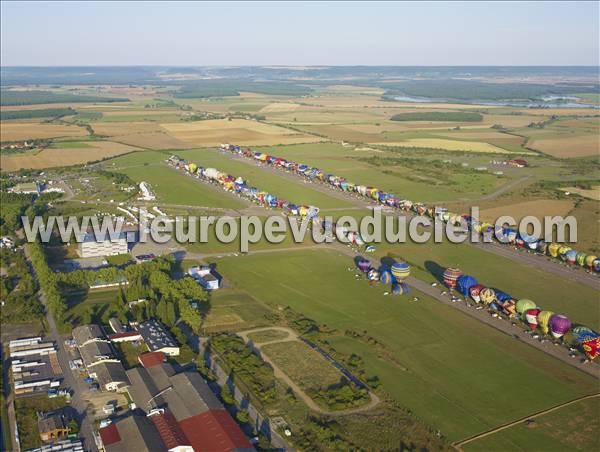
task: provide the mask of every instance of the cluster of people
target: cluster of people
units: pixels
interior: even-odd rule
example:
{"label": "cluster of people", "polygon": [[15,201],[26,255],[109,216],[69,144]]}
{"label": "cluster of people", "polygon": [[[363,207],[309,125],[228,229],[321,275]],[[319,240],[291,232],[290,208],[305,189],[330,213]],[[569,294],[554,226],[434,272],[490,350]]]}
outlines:
{"label": "cluster of people", "polygon": [[319,208],[314,206],[295,204],[280,198],[273,194],[260,190],[256,187],[250,186],[244,179],[230,175],[215,168],[204,168],[180,158],[177,156],[173,155],[166,160],[168,164],[174,167],[187,172],[194,177],[218,185],[227,191],[237,193],[238,195],[266,208],[276,208],[281,209],[288,214],[295,215],[311,219],[318,218]]}
{"label": "cluster of people", "polygon": [[[243,149],[239,146],[230,144],[221,144],[220,149],[296,174],[312,182],[317,181],[324,183],[333,188],[360,196],[376,204],[428,216],[432,218],[438,218],[446,223],[450,223],[456,226],[463,226],[480,234],[496,238],[495,226],[489,223],[477,221],[469,215],[461,215],[449,212],[447,209],[430,206],[405,199],[377,188],[353,183],[342,177],[327,173],[318,168],[296,162],[262,152],[256,152],[249,149]],[[600,273],[600,258],[594,255],[574,250],[568,246],[555,243],[548,243],[543,239],[520,233],[512,228],[504,228],[496,234],[502,238],[501,242],[532,251],[555,258],[573,265],[578,265],[592,272]]]}
{"label": "cluster of people", "polygon": [[535,302],[529,299],[522,299],[516,300],[506,292],[479,284],[475,277],[463,274],[458,268],[447,268],[443,274],[444,284],[451,290],[455,290],[465,297],[469,297],[477,303],[481,303],[493,312],[505,314],[508,318],[517,318],[523,322],[534,332],[540,331],[545,335],[549,334],[556,339],[561,339],[566,333],[571,333],[575,342],[579,345],[589,359],[593,361],[600,353],[600,335],[584,325],[574,326],[567,316],[543,309],[537,306]]}

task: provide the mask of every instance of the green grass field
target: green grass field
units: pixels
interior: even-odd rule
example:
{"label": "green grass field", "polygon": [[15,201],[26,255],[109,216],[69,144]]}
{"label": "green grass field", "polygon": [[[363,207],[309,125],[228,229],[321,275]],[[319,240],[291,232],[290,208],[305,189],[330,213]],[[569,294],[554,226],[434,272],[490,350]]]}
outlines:
{"label": "green grass field", "polygon": [[232,160],[212,150],[179,151],[178,155],[203,167],[214,167],[237,177],[239,176],[246,180],[251,185],[297,204],[315,205],[321,208],[344,207],[351,206],[350,202],[334,198],[314,189],[308,184],[292,182],[284,177],[245,163]]}
{"label": "green grass field", "polygon": [[336,252],[319,250],[285,253],[275,259],[270,255],[254,255],[244,259],[224,258],[218,261],[220,271],[231,280],[236,288],[246,290],[262,301],[277,305],[287,305],[318,322],[343,331],[348,328],[366,332],[387,346],[395,360],[379,358],[372,347],[361,341],[343,336],[334,336],[330,343],[342,352],[360,354],[370,372],[378,375],[385,390],[417,416],[435,428],[439,428],[451,441],[460,439],[531,413],[594,391],[598,386],[593,379],[552,358],[417,292],[412,292],[421,298],[419,303],[409,303],[405,297],[383,297],[384,287],[370,287],[364,280],[356,281],[353,273],[346,270],[353,264],[351,259]]}
{"label": "green grass field", "polygon": [[518,450],[540,450],[561,452],[567,450],[587,451],[600,450],[600,437],[598,433],[600,426],[600,398],[588,399],[536,418],[534,423],[528,424],[522,423],[463,446],[466,451],[495,451]]}
{"label": "green grass field", "polygon": [[225,331],[236,331],[263,326],[269,326],[269,321],[265,318],[271,311],[259,301],[246,293],[242,291],[227,289],[221,289],[211,295],[210,310],[207,312],[202,325],[202,328],[205,333],[211,333]]}
{"label": "green grass field", "polygon": [[68,298],[67,300],[69,308],[66,313],[66,317],[73,326],[75,326],[81,323],[81,315],[87,310],[95,306],[100,310],[102,310],[102,306],[107,306],[116,299],[118,292],[116,289],[108,289],[106,290],[98,290],[88,291],[87,294],[77,294]]}
{"label": "green grass field", "polygon": [[257,344],[273,341],[285,339],[289,336],[289,332],[278,330],[273,329],[271,330],[266,330],[248,334],[248,339],[252,341]]}
{"label": "green grass field", "polygon": [[204,207],[209,207],[230,208],[235,209],[244,207],[244,203],[241,202],[221,191],[207,186],[203,183],[186,176],[171,168],[170,169],[166,164],[157,166],[139,166],[126,168],[118,171],[127,175],[137,182],[146,181],[151,185],[159,201],[166,203]]}

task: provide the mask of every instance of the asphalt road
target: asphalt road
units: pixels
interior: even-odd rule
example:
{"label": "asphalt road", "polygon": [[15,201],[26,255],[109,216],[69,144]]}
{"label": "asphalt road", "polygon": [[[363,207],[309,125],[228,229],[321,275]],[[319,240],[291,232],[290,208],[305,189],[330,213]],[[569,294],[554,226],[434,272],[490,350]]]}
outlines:
{"label": "asphalt road", "polygon": [[[57,357],[63,373],[63,381],[61,386],[71,390],[71,400],[70,405],[77,414],[80,430],[79,436],[83,440],[85,449],[91,451],[97,450],[92,431],[92,421],[87,411],[87,404],[82,395],[84,388],[83,382],[80,378],[76,378],[70,369],[69,364],[69,354],[64,345],[64,337],[59,334],[55,321],[47,306],[47,300],[45,294],[40,289],[39,298],[45,308],[45,313],[48,330],[45,336],[56,344],[57,350]],[[31,264],[27,244],[24,249],[25,255],[29,263],[31,274],[37,279],[36,271]]]}

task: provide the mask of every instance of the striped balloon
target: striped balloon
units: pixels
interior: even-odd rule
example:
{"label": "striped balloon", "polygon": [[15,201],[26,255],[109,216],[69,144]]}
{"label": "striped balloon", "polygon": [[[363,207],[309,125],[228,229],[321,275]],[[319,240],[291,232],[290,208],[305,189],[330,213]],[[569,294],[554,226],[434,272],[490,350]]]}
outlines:
{"label": "striped balloon", "polygon": [[410,274],[410,267],[408,263],[402,262],[395,262],[391,267],[391,272],[394,277],[397,281],[402,281],[406,279]]}
{"label": "striped balloon", "polygon": [[380,282],[384,283],[385,284],[391,284],[395,282],[395,280],[391,272],[392,271],[386,270],[381,271],[380,276]]}
{"label": "striped balloon", "polygon": [[401,295],[409,293],[410,289],[408,285],[405,283],[401,283],[397,284],[394,284],[392,288],[392,293],[395,295]]}
{"label": "striped balloon", "polygon": [[452,289],[456,288],[457,280],[461,275],[462,277],[462,272],[458,269],[454,268],[448,268],[444,271],[443,276],[444,284],[448,287]]}

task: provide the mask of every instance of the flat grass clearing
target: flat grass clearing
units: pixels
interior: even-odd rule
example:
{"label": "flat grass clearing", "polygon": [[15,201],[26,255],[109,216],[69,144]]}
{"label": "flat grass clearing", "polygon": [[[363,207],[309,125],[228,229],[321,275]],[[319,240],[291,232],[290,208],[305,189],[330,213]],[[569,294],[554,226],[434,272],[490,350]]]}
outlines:
{"label": "flat grass clearing", "polygon": [[156,166],[145,166],[129,167],[118,171],[126,174],[138,183],[144,181],[149,182],[159,201],[166,203],[175,204],[208,207],[230,208],[234,209],[244,207],[245,204],[240,200],[236,200],[225,192],[219,189],[214,189],[201,182],[172,169],[165,164]]}
{"label": "flat grass clearing", "polygon": [[50,148],[53,149],[79,149],[88,148],[92,147],[92,146],[84,141],[56,141],[51,144]]}
{"label": "flat grass clearing", "polygon": [[[360,148],[348,147],[331,143],[319,143],[302,145],[284,146],[274,148],[265,148],[264,152],[283,157],[318,167],[327,172],[342,176],[355,183],[376,187],[405,198],[424,202],[428,201],[435,202],[449,201],[464,198],[479,197],[502,185],[504,180],[490,174],[459,174],[451,177],[455,183],[450,185],[440,182],[437,176],[428,174],[426,162],[420,171],[410,167],[402,166],[401,161],[396,165],[387,164],[380,166],[374,166],[359,160],[360,158],[379,157],[398,157],[398,153],[378,150]],[[297,183],[302,184],[299,178]]]}
{"label": "flat grass clearing", "polygon": [[243,162],[234,160],[213,150],[196,150],[177,153],[182,157],[204,167],[214,167],[237,177],[241,177],[249,182],[249,184],[262,190],[273,194],[280,198],[288,200],[296,204],[307,205],[314,205],[320,208],[345,207],[351,206],[350,202],[335,198],[319,191],[312,189],[310,185],[298,180],[291,181],[277,174]]}
{"label": "flat grass clearing", "polygon": [[494,222],[501,216],[507,215],[512,217],[519,223],[524,216],[533,216],[543,221],[544,216],[567,216],[573,207],[574,202],[570,200],[535,200],[484,209],[480,213],[480,218],[487,221]]}
{"label": "flat grass clearing", "polygon": [[594,201],[585,200],[582,202],[578,203],[576,207],[569,213],[577,218],[578,230],[578,242],[573,247],[584,251],[591,254],[600,255],[600,235],[598,234],[599,214],[598,203]]}
{"label": "flat grass clearing", "polygon": [[19,141],[33,139],[42,139],[60,137],[80,137],[88,135],[87,129],[73,125],[69,125],[53,123],[43,123],[39,121],[0,121],[0,142],[11,141]]}
{"label": "flat grass clearing", "polygon": [[[316,321],[342,332],[349,328],[358,331],[365,331],[386,346],[395,360],[378,358],[375,350],[368,343],[342,336],[333,336],[330,341],[337,350],[359,354],[365,362],[365,367],[380,378],[383,388],[401,404],[434,428],[438,428],[452,441],[466,437],[528,414],[597,390],[597,382],[592,378],[455,310],[413,290],[420,299],[419,303],[409,303],[405,297],[385,297],[381,286],[372,287],[363,280],[355,280],[354,273],[346,270],[352,263],[351,259],[334,251],[324,250],[307,250],[284,254],[274,260],[272,255],[250,255],[243,259],[225,258],[218,260],[220,272],[264,302],[290,307]],[[348,345],[343,351],[337,337]],[[523,382],[536,382],[532,386]]]}
{"label": "flat grass clearing", "polygon": [[533,423],[529,425],[522,423],[486,437],[465,445],[463,450],[470,451],[538,450],[562,452],[566,450],[573,451],[585,451],[600,450],[600,437],[598,433],[600,429],[600,398],[594,398],[581,401],[544,415],[535,418]]}
{"label": "flat grass clearing", "polygon": [[102,306],[108,306],[111,302],[115,301],[118,294],[118,289],[111,288],[107,289],[97,289],[81,293],[74,293],[70,296],[67,297],[68,309],[66,313],[66,317],[73,326],[79,325],[82,321],[82,316],[84,312],[90,309],[96,309],[101,312],[102,310]]}
{"label": "flat grass clearing", "polygon": [[459,151],[502,154],[510,152],[506,150],[485,142],[465,141],[430,138],[414,138],[403,141],[375,142],[368,144],[401,147],[407,147],[428,148],[441,149],[449,151]]}
{"label": "flat grass clearing", "polygon": [[210,120],[182,123],[169,123],[161,124],[163,128],[167,130],[169,134],[180,140],[196,146],[214,146],[224,143],[238,143],[242,145],[268,145],[301,143],[322,141],[321,138],[303,134],[284,128],[249,120],[239,119],[231,120]]}
{"label": "flat grass clearing", "polygon": [[550,155],[554,157],[563,158],[568,158],[600,155],[600,138],[598,134],[593,135],[586,135],[570,137],[565,138],[561,137],[546,139],[534,139],[528,143],[528,147]]}
{"label": "flat grass clearing", "polygon": [[267,113],[271,113],[292,112],[297,110],[302,106],[296,103],[290,102],[274,102],[267,105],[260,109],[260,113],[264,114]]}
{"label": "flat grass clearing", "polygon": [[311,394],[327,388],[340,382],[342,374],[318,352],[301,341],[290,341],[270,344],[261,347],[261,352],[268,356],[281,370],[305,391]]}
{"label": "flat grass clearing", "polygon": [[131,153],[126,155],[118,156],[102,163],[108,167],[121,168],[130,166],[151,165],[158,165],[165,161],[170,155],[170,153],[153,151],[138,151],[140,152]]}
{"label": "flat grass clearing", "polygon": [[267,317],[271,310],[246,292],[232,289],[221,289],[211,295],[211,299],[210,308],[205,317],[202,323],[202,329],[204,333],[213,333],[227,331],[238,331],[246,329],[269,325]]}
{"label": "flat grass clearing", "polygon": [[120,143],[108,141],[88,141],[82,147],[76,148],[46,148],[34,155],[26,154],[12,154],[0,156],[0,167],[5,171],[15,171],[22,168],[42,169],[45,168],[76,165],[112,157],[138,150],[137,148]]}
{"label": "flat grass clearing", "polygon": [[270,330],[265,330],[248,334],[247,338],[255,344],[259,344],[279,340],[285,339],[289,337],[289,333],[285,331],[273,329],[268,329]]}

